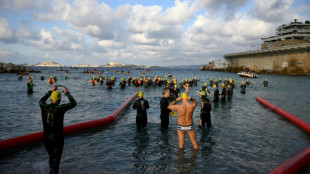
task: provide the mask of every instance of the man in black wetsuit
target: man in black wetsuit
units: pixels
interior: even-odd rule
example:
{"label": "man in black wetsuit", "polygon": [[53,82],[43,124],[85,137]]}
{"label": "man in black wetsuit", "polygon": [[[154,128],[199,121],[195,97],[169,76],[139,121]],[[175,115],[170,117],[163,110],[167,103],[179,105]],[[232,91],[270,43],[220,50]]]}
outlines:
{"label": "man in black wetsuit", "polygon": [[214,91],[214,93],[210,95],[214,97],[214,98],[213,102],[216,103],[218,103],[219,99],[219,92],[218,88],[216,84],[213,85]]}
{"label": "man in black wetsuit", "polygon": [[246,86],[244,82],[243,81],[241,87],[240,85],[241,89],[241,94],[245,94],[246,93],[245,88],[246,90]]}
{"label": "man in black wetsuit", "polygon": [[147,114],[146,110],[149,109],[149,105],[148,101],[143,98],[143,93],[141,90],[138,94],[138,99],[134,102],[133,107],[133,109],[137,109],[136,123],[138,131],[142,130],[141,129],[141,124],[143,128],[147,126]]}
{"label": "man in black wetsuit", "polygon": [[168,129],[169,121],[169,112],[170,112],[172,111],[167,108],[169,104],[170,93],[170,89],[165,89],[163,92],[164,97],[162,99],[161,97],[160,104],[161,113],[160,115],[161,123],[161,127],[164,129]]}
{"label": "man in black wetsuit", "polygon": [[211,109],[211,104],[210,100],[206,97],[206,93],[205,91],[201,91],[200,94],[200,98],[202,99],[201,104],[200,121],[200,127],[205,127],[205,124],[207,124],[207,127],[210,128],[211,126],[211,113],[210,115]]}
{"label": "man in black wetsuit", "polygon": [[[57,86],[53,86],[52,90],[47,92],[41,99],[39,103],[41,109],[43,126],[44,130],[44,144],[47,151],[49,155],[49,165],[51,174],[57,174],[59,171],[59,167],[63,150],[64,141],[63,128],[63,124],[64,116],[65,112],[75,107],[77,104],[74,98],[71,96],[66,87],[63,87],[63,91],[68,98],[70,103],[59,105],[61,100],[61,94],[57,90]],[[51,104],[46,104],[45,101],[50,97],[51,101]]]}
{"label": "man in black wetsuit", "polygon": [[221,97],[221,101],[224,102],[225,102],[226,98],[226,95],[227,91],[225,85],[226,84],[222,84],[222,88]]}

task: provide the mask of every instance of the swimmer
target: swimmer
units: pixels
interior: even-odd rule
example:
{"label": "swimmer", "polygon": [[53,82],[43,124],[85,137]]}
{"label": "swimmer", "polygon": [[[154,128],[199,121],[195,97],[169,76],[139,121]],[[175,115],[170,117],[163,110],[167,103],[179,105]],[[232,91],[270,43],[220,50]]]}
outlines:
{"label": "swimmer", "polygon": [[27,90],[28,94],[32,94],[33,92],[33,87],[36,85],[31,82],[33,81],[32,78],[30,78],[29,82],[27,84]]}
{"label": "swimmer", "polygon": [[91,82],[92,86],[96,86],[96,83],[100,83],[96,81],[95,76],[92,76],[94,77],[90,80],[89,81],[90,84]]}
{"label": "swimmer", "polygon": [[179,87],[176,85],[174,85],[174,88],[172,90],[172,100],[174,100],[180,96],[180,89],[176,87]]}
{"label": "swimmer", "polygon": [[23,76],[20,74],[19,73],[18,80],[22,80]]}
{"label": "swimmer", "polygon": [[121,89],[124,89],[126,87],[126,83],[127,83],[123,77],[119,85]]}
{"label": "swimmer", "polygon": [[65,80],[69,79],[68,78],[67,73],[64,77]]}
{"label": "swimmer", "polygon": [[48,80],[49,84],[53,84],[55,82],[53,76],[51,76]]}
{"label": "swimmer", "polygon": [[[187,132],[188,135],[190,139],[194,149],[199,149],[199,146],[196,139],[196,136],[193,123],[193,112],[197,105],[197,101],[191,97],[186,94],[188,93],[182,93],[180,97],[173,101],[169,104],[168,109],[169,109],[173,111],[177,111],[178,113],[177,124],[178,122],[178,133],[179,145],[179,149],[184,149],[185,139],[185,133]],[[177,101],[182,101],[182,103],[176,105]],[[188,100],[192,101],[192,103],[188,102]]]}
{"label": "swimmer", "polygon": [[204,86],[201,87],[200,92],[202,91],[206,91],[205,92],[210,94],[210,90],[209,92],[207,85],[209,84],[205,83],[204,82]]}
{"label": "swimmer", "polygon": [[227,89],[227,97],[230,101],[232,98],[232,92],[233,94],[232,90],[231,85],[228,85],[226,89]]}
{"label": "swimmer", "polygon": [[[47,151],[49,155],[49,161],[50,173],[59,173],[59,167],[63,150],[64,142],[63,128],[63,124],[64,116],[65,112],[75,107],[77,104],[75,100],[68,91],[66,87],[63,87],[63,92],[69,98],[70,103],[60,105],[61,98],[61,94],[57,90],[57,86],[53,86],[53,88],[44,95],[40,100],[39,104],[41,109],[43,126],[44,132],[44,144]],[[51,100],[50,104],[45,103],[49,96]]]}
{"label": "swimmer", "polygon": [[270,87],[268,85],[268,81],[266,77],[265,80],[263,82],[264,87]]}
{"label": "swimmer", "polygon": [[227,92],[224,82],[222,85],[221,99],[222,102],[225,102],[226,98]]}
{"label": "swimmer", "polygon": [[245,88],[246,90],[246,85],[242,80],[242,85],[240,86],[241,88],[241,94],[245,94],[246,93]]}
{"label": "swimmer", "polygon": [[214,92],[210,95],[215,98],[213,100],[214,103],[218,103],[219,99],[219,90],[217,86],[217,85],[214,84],[213,86]]}
{"label": "swimmer", "polygon": [[205,127],[205,124],[207,124],[207,127],[210,128],[211,126],[211,106],[212,108],[210,100],[206,97],[206,93],[205,91],[201,91],[200,93],[200,97],[202,101],[201,102],[200,120],[200,127]]}
{"label": "swimmer", "polygon": [[136,121],[136,125],[139,132],[141,129],[141,125],[143,129],[144,128],[147,126],[147,111],[145,110],[149,109],[149,105],[148,101],[143,98],[143,93],[141,90],[138,94],[138,99],[134,102],[133,107],[133,109],[137,109]]}
{"label": "swimmer", "polygon": [[40,79],[40,80],[44,80],[45,79],[43,75],[44,74],[41,74]]}
{"label": "swimmer", "polygon": [[170,93],[170,89],[166,89],[163,91],[163,95],[165,95],[161,98],[160,103],[161,114],[160,115],[161,123],[161,127],[164,129],[168,129],[169,121],[169,112],[170,112],[172,111],[167,108],[169,104]]}
{"label": "swimmer", "polygon": [[211,86],[213,86],[213,79],[211,77],[209,81]]}

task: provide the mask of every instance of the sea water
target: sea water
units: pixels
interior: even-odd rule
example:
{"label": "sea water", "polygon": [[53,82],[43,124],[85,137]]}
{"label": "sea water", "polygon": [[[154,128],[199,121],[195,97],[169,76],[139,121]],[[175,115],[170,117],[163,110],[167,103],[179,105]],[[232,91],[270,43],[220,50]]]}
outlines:
{"label": "sea water", "polygon": [[[187,69],[169,68],[153,69],[149,72],[132,69],[129,74],[123,74],[110,71],[106,68],[98,68],[106,76],[116,76],[117,80],[112,90],[98,84],[94,87],[88,82],[94,74],[85,74],[81,73],[87,68],[69,69],[68,79],[64,80],[65,72],[61,71],[55,71],[59,68],[38,68],[46,78],[42,82],[40,78],[41,73],[32,74],[34,78],[33,82],[35,85],[33,94],[27,94],[26,75],[20,82],[15,74],[0,74],[0,139],[2,140],[35,132],[42,131],[41,111],[38,103],[40,99],[52,86],[48,84],[47,79],[52,75],[56,75],[58,79],[57,84],[66,86],[79,105],[65,114],[64,125],[68,125],[107,117],[130,96],[140,90],[144,91],[145,99],[149,101],[150,107],[148,111],[148,124],[146,130],[141,132],[137,132],[135,120],[136,112],[131,105],[110,125],[81,132],[66,136],[60,168],[60,172],[68,174],[85,173],[266,173],[271,171],[293,156],[310,146],[310,139],[309,135],[285,119],[259,103],[255,100],[258,95],[265,99],[310,123],[310,77],[258,74],[258,79],[248,79],[252,84],[246,88],[246,94],[240,94],[240,84],[247,79],[239,77],[236,73],[201,71],[197,69]],[[198,85],[190,88],[190,95],[199,102],[199,89],[205,82],[209,83],[209,79],[230,78],[237,80],[237,84],[232,100],[217,104],[213,104],[211,113],[212,125],[211,129],[198,129],[200,105],[196,107],[193,117],[198,143],[200,147],[198,152],[194,151],[188,138],[186,135],[184,151],[178,151],[177,122],[177,117],[171,117],[168,131],[160,130],[160,102],[163,87],[151,87],[146,89],[129,86],[122,90],[118,85],[121,78],[127,79],[128,76],[142,77],[141,72],[145,72],[147,77],[154,78],[155,74],[162,77],[171,72],[179,81],[196,77],[199,81]],[[0,153],[0,173],[48,173],[48,155],[42,142]],[[269,87],[263,87],[262,83],[266,77],[269,82]],[[68,99],[62,94],[62,103],[67,103]],[[129,69],[118,69],[127,72]],[[209,91],[214,91],[209,85]]]}

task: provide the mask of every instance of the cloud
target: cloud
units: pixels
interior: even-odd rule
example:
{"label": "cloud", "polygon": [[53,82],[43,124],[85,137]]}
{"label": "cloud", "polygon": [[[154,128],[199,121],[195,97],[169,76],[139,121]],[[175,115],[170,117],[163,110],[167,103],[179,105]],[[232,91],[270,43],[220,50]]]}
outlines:
{"label": "cloud", "polygon": [[292,20],[292,15],[290,12],[291,6],[293,1],[291,0],[256,0],[255,3],[253,10],[251,12],[253,17],[266,21],[271,22],[276,22],[283,21]]}
{"label": "cloud", "polygon": [[15,31],[9,26],[9,23],[7,18],[0,17],[0,41],[2,41],[6,43],[11,43],[16,41],[16,38],[14,36]]}
{"label": "cloud", "polygon": [[219,15],[224,15],[226,19],[227,20],[232,18],[237,10],[242,7],[244,7],[247,3],[251,1],[252,0],[197,0],[196,5],[203,7],[208,11],[210,11],[210,14],[215,13],[217,14],[218,16],[220,11],[222,13]]}

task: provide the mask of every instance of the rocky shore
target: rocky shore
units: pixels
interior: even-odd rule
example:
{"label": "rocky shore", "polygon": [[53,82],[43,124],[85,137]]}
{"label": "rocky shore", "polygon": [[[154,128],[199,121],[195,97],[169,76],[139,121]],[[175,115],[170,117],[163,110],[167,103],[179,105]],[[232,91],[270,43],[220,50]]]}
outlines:
{"label": "rocky shore", "polygon": [[23,74],[31,72],[38,72],[40,71],[35,71],[28,67],[22,65],[18,65],[10,63],[5,64],[7,63],[0,62],[0,73],[19,73]]}
{"label": "rocky shore", "polygon": [[[282,69],[277,71],[271,70],[265,70],[253,69],[249,68],[250,71],[255,71],[256,73],[263,74],[274,74],[287,75],[306,76],[310,76],[310,70],[309,72],[305,72],[303,68],[299,67],[291,67],[289,68],[282,68]],[[201,69],[201,71],[218,71],[235,72],[235,73],[242,72],[244,69],[244,67],[232,68],[234,67],[229,67],[221,69],[214,69],[211,67],[207,66],[203,66]]]}

